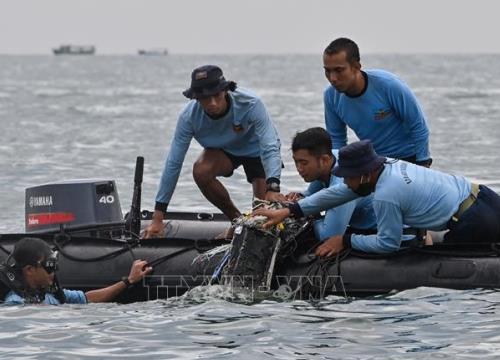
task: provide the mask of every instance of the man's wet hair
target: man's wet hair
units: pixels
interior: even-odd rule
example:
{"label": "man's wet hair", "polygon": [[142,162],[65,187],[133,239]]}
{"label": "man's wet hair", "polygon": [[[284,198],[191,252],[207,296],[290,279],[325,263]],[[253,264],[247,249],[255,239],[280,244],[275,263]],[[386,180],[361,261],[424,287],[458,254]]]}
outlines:
{"label": "man's wet hair", "polygon": [[341,37],[336,39],[329,44],[324,50],[324,54],[328,55],[332,55],[340,53],[341,51],[345,51],[346,55],[346,60],[350,63],[356,62],[360,62],[360,56],[359,49],[357,45],[353,40],[346,38]]}
{"label": "man's wet hair", "polygon": [[320,127],[314,127],[301,132],[297,132],[292,141],[292,151],[294,152],[303,149],[307,150],[315,156],[318,156],[326,154],[328,155],[332,155],[332,144],[330,136],[324,128]]}
{"label": "man's wet hair", "polygon": [[20,240],[15,244],[14,249],[12,255],[15,261],[17,266],[21,268],[27,265],[36,265],[38,261],[45,259],[50,257],[52,253],[50,246],[45,242],[38,238],[29,237],[25,237]]}

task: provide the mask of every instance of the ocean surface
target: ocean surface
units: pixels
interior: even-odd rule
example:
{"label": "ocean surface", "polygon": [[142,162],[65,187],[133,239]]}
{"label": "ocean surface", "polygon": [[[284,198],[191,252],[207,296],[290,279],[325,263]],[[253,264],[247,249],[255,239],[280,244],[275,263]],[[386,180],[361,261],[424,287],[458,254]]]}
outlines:
{"label": "ocean surface", "polygon": [[[27,187],[61,180],[98,178],[116,180],[124,213],[130,206],[136,155],[145,156],[143,208],[152,209],[158,182],[179,112],[187,101],[181,93],[189,84],[191,70],[198,65],[213,63],[222,66],[227,78],[255,91],[263,98],[280,134],[285,167],[282,178],[284,192],[301,189],[304,185],[296,173],[290,153],[290,140],[296,131],[324,125],[322,93],[327,84],[323,74],[321,56],[303,55],[179,56],[163,57],[111,56],[75,57],[29,56],[0,56],[0,233],[24,232],[24,191]],[[181,298],[123,305],[111,304],[18,307],[0,307],[0,358],[47,359],[122,358],[193,359],[226,358],[331,359],[498,358],[500,354],[500,293],[492,290],[457,291],[444,289],[419,288],[398,293],[367,298],[327,298],[317,303],[265,300],[253,304],[226,301],[210,289],[200,289]],[[500,191],[500,55],[365,55],[363,61],[364,68],[383,68],[397,74],[409,84],[419,99],[428,118],[433,168],[464,175]],[[169,210],[216,211],[202,196],[191,178],[191,166],[202,148],[193,141]],[[243,210],[250,207],[251,190],[240,169],[232,178],[223,180],[236,204]]]}

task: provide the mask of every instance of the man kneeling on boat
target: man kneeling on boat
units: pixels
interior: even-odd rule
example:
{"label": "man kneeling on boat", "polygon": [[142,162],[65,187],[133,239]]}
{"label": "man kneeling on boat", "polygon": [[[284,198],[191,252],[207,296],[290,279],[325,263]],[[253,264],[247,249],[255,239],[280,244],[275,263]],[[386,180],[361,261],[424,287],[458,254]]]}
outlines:
{"label": "man kneeling on boat", "polygon": [[[292,149],[294,162],[299,175],[310,184],[306,190],[300,193],[294,192],[286,196],[288,200],[295,201],[312,196],[323,189],[341,184],[343,180],[332,173],[336,162],[337,149],[332,151],[332,141],[326,130],[320,127],[315,127],[297,133],[292,140]],[[372,204],[373,195],[369,195],[354,200],[337,207],[328,209],[324,216],[314,221],[314,231],[316,239],[323,243],[333,236],[341,236],[347,231],[351,233],[371,234],[376,233],[376,220]],[[318,253],[325,244],[317,248]]]}
{"label": "man kneeling on boat", "polygon": [[277,132],[261,99],[250,91],[236,87],[236,82],[226,81],[220,68],[211,64],[193,69],[191,80],[191,87],[182,93],[191,100],[180,114],[170,149],[161,178],[152,222],[145,232],[145,238],[162,235],[165,212],[173,194],[187,150],[193,137],[197,140],[204,149],[193,167],[193,177],[204,196],[231,220],[241,215],[240,211],[234,205],[226,189],[217,177],[230,177],[235,169],[242,165],[246,174],[247,181],[252,184],[254,197],[269,200],[284,200],[284,196],[280,194],[280,178],[282,163],[280,153],[280,143]]}
{"label": "man kneeling on boat", "polygon": [[287,208],[273,211],[267,210],[257,210],[256,214],[268,216],[267,227],[278,223],[288,216],[300,217],[318,213],[323,210],[338,206],[361,196],[367,196],[373,193],[373,206],[377,220],[377,235],[350,234],[334,236],[328,240],[328,247],[324,247],[318,256],[330,256],[350,247],[368,252],[385,253],[397,251],[406,239],[403,234],[403,224],[416,228],[438,231],[449,230],[444,236],[444,243],[500,242],[500,196],[486,186],[474,184],[462,176],[448,174],[399,160],[388,159],[377,155],[370,141],[365,140],[352,143],[340,149],[339,153],[338,166],[334,168],[334,175],[344,177],[344,184],[324,189],[313,195],[298,201]]}
{"label": "man kneeling on boat", "polygon": [[137,260],[132,264],[129,275],[113,285],[100,289],[85,292],[77,290],[69,290],[60,288],[55,273],[58,269],[57,253],[53,252],[48,244],[39,238],[24,238],[17,242],[11,255],[4,264],[0,265],[0,281],[10,289],[4,299],[4,304],[45,304],[56,305],[66,303],[77,303],[82,304],[90,302],[105,302],[110,301],[133,284],[138,282],[153,269],[147,266],[147,261]]}

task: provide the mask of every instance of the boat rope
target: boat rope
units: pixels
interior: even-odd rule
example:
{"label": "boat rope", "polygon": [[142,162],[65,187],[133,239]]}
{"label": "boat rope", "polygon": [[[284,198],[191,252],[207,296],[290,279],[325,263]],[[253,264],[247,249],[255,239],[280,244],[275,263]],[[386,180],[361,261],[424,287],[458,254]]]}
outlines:
{"label": "boat rope", "polygon": [[148,263],[147,266],[154,267],[169,259],[179,255],[186,252],[190,251],[197,248],[194,246],[190,247],[189,247],[181,249],[177,251],[160,257]]}
{"label": "boat rope", "polygon": [[[69,254],[63,249],[72,239],[68,234],[59,234],[54,237],[54,243],[56,248],[62,255],[70,260],[77,262],[95,262],[112,259],[126,252],[130,252],[133,259],[137,259],[133,252],[133,249],[141,245],[141,241],[137,240],[131,241],[122,241],[114,239],[112,241],[116,243],[117,242],[123,246],[119,249],[99,256],[87,258],[79,257]],[[202,252],[226,242],[222,239],[185,239],[177,238],[174,240],[194,244],[191,246],[186,247],[175,252],[154,260],[155,264],[156,265],[170,258],[188,251],[195,250]],[[159,241],[168,241],[168,239],[162,239]],[[101,239],[104,241],[108,241],[111,239]],[[61,244],[60,239],[63,239]],[[152,241],[151,240],[144,240],[146,241]]]}
{"label": "boat rope", "polygon": [[10,253],[4,246],[0,245],[0,250],[2,250],[5,254],[10,255]]}
{"label": "boat rope", "polygon": [[[307,268],[305,279],[308,281],[300,283],[300,290],[303,295],[307,295],[311,299],[324,299],[327,286],[331,285],[331,288],[336,289],[340,285],[343,287],[341,279],[342,276],[341,271],[341,262],[350,255],[352,249],[347,249],[327,258],[316,258],[314,262]],[[328,270],[333,267],[336,267],[335,281],[332,284],[330,280],[332,276]],[[311,252],[317,248],[320,244],[319,242],[308,251]]]}
{"label": "boat rope", "polygon": [[177,251],[160,257],[148,263],[148,266],[154,267],[167,260],[171,258],[192,250],[195,250],[201,253],[214,248],[214,246],[225,244],[228,242],[224,239],[180,239],[184,242],[191,242],[195,243],[192,246],[181,249]]}
{"label": "boat rope", "polygon": [[[139,245],[139,241],[131,242],[122,241],[119,243],[126,245],[119,249],[106,254],[94,257],[86,258],[78,257],[70,254],[64,251],[64,247],[71,241],[71,237],[67,234],[59,234],[55,236],[53,241],[56,249],[61,254],[68,259],[77,262],[95,262],[112,259],[126,252],[130,252],[134,260],[136,258],[133,252],[133,248]],[[64,238],[63,243],[60,243],[59,238]]]}

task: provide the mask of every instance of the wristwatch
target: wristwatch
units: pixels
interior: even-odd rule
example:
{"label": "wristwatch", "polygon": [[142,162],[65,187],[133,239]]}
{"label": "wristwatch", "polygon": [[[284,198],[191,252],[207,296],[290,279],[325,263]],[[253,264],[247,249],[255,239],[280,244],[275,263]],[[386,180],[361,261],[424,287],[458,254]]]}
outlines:
{"label": "wristwatch", "polygon": [[125,284],[127,289],[132,287],[133,285],[128,278],[129,277],[122,277],[121,281]]}
{"label": "wristwatch", "polygon": [[266,191],[279,192],[280,192],[280,185],[279,180],[278,180],[274,178],[269,178],[266,182],[267,186]]}

